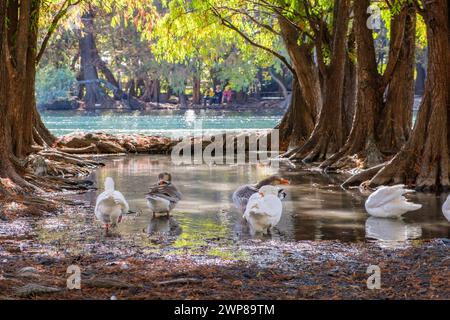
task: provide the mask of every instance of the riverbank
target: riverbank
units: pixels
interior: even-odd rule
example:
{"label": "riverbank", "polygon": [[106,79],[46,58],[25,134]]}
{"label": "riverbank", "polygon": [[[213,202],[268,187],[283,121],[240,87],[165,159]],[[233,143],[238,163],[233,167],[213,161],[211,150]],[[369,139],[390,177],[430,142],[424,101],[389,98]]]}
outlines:
{"label": "riverbank", "polygon": [[[450,244],[448,239],[438,239],[430,241],[409,241],[396,243],[378,242],[347,243],[336,241],[315,241],[283,242],[266,239],[256,239],[236,242],[227,238],[216,238],[204,239],[203,245],[193,244],[174,246],[175,235],[150,235],[143,232],[127,237],[116,234],[110,237],[104,237],[99,225],[93,223],[70,225],[74,218],[93,222],[92,207],[61,207],[61,216],[48,216],[43,223],[33,224],[32,220],[15,220],[12,225],[1,223],[0,240],[0,299],[110,299],[114,296],[118,299],[450,299],[450,261],[449,257]],[[68,290],[66,284],[68,276],[66,272],[69,265],[78,265],[81,270],[81,290]],[[371,290],[367,288],[367,267],[375,264],[381,269],[381,290]],[[129,215],[124,219],[134,219]]]}
{"label": "riverbank", "polygon": [[[145,187],[168,164],[154,156],[142,157],[112,158],[109,171],[108,165],[96,173],[97,186],[107,174],[117,177],[117,183],[127,195],[135,213],[126,215],[118,229],[108,238],[93,214],[94,191],[88,196],[82,191],[55,192],[48,197],[70,200],[72,205],[60,203],[56,211],[38,216],[14,214],[20,207],[11,208],[12,214],[0,217],[0,299],[132,299],[450,299],[450,280],[449,240],[444,238],[428,240],[409,240],[405,235],[416,236],[418,225],[409,218],[399,222],[386,221],[387,225],[377,237],[393,236],[401,241],[380,241],[364,240],[364,229],[357,225],[360,214],[350,209],[356,206],[362,208],[361,199],[353,198],[341,220],[328,220],[340,212],[336,201],[347,202],[339,192],[338,186],[316,180],[321,174],[300,175],[287,169],[280,171],[296,185],[305,183],[308,187],[288,191],[291,198],[299,198],[295,207],[289,198],[285,200],[285,218],[276,229],[272,238],[254,238],[235,236],[240,224],[234,221],[227,197],[236,183],[231,176],[224,176],[224,168],[218,168],[217,175],[212,174],[211,168],[189,169],[185,179],[194,181],[193,185],[178,180],[185,198],[169,221],[163,219],[152,222],[141,210],[140,203]],[[355,234],[354,242],[332,240],[294,241],[281,235],[287,226],[299,225],[301,237],[314,225],[322,235],[335,235],[336,239],[341,239],[348,233]],[[381,271],[381,290],[368,290],[366,282],[369,276],[366,272],[369,265],[378,265]],[[67,267],[77,265],[81,271],[81,290],[68,290],[67,285]],[[268,174],[262,167],[244,170],[251,177]],[[438,227],[426,222],[423,227],[427,235]],[[223,182],[220,188],[216,188],[211,176]],[[202,181],[201,188],[196,184],[193,176]],[[319,197],[323,193],[329,195],[326,202]],[[170,168],[178,179],[184,176]],[[324,208],[321,203],[330,203],[331,208]],[[121,180],[129,174],[129,181]],[[199,195],[211,200],[207,203]],[[315,215],[318,223],[311,221]],[[217,199],[225,199],[219,205]]]}
{"label": "riverbank", "polygon": [[[141,111],[149,111],[156,110],[160,111],[169,110],[219,110],[223,111],[230,110],[234,111],[253,110],[257,110],[263,108],[281,109],[283,110],[287,108],[290,99],[282,100],[284,99],[268,99],[266,100],[255,100],[244,103],[235,103],[209,104],[192,104],[194,103],[181,104],[174,102],[163,102],[159,103],[151,102],[142,102],[143,107]],[[39,105],[38,108],[41,111],[45,111],[49,110],[54,111],[60,111],[75,110],[82,111],[86,109],[80,108],[80,103],[76,101],[57,101],[47,104]],[[117,101],[114,108],[100,108],[89,111],[102,111],[106,110],[117,111],[122,111],[126,110],[131,111],[135,110],[132,109],[122,102]]]}
{"label": "riverbank", "polygon": [[[174,146],[181,142],[182,138],[173,138],[160,136],[137,134],[109,134],[100,132],[92,133],[77,132],[63,136],[58,139],[53,147],[58,148],[60,151],[72,154],[82,154],[86,155],[99,154],[170,154]],[[226,138],[223,132],[215,136],[223,136],[224,148],[226,139],[233,139],[234,143],[234,149],[237,149],[237,137],[242,136],[245,140],[245,150],[248,150],[249,137],[253,136],[257,138],[270,133],[270,130],[260,130],[253,132],[232,133],[230,137]],[[205,132],[202,136],[192,135],[183,138],[189,138],[193,148],[195,144],[201,144],[203,150],[214,141],[214,134],[209,135]],[[270,139],[269,139],[268,150],[270,150]]]}

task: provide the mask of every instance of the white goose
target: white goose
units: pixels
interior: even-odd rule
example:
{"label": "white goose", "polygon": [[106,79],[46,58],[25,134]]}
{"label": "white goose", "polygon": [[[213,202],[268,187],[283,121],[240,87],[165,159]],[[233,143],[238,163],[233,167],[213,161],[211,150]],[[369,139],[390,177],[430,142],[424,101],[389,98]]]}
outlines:
{"label": "white goose", "polygon": [[450,195],[449,195],[444,203],[442,207],[442,211],[444,215],[444,216],[450,223]]}
{"label": "white goose", "polygon": [[127,202],[121,192],[115,190],[114,180],[108,176],[105,180],[105,191],[98,196],[96,201],[95,214],[98,220],[100,220],[105,226],[106,233],[108,233],[109,227],[111,226],[113,227],[120,223],[123,213],[127,213],[129,210],[129,206]]}
{"label": "white goose", "polygon": [[279,193],[279,188],[271,185],[267,185],[260,188],[258,192],[254,194],[249,198],[243,218],[249,223],[251,232],[252,234],[259,233],[266,234],[270,233],[272,227],[276,226],[280,220],[283,208],[282,203],[278,195]]}
{"label": "white goose", "polygon": [[373,193],[370,195],[365,203],[365,207],[367,211],[371,216],[383,218],[397,218],[407,212],[420,209],[422,205],[410,202],[403,196],[404,194],[414,192],[414,190],[406,189],[404,185],[395,185],[393,186],[383,186],[379,188]]}

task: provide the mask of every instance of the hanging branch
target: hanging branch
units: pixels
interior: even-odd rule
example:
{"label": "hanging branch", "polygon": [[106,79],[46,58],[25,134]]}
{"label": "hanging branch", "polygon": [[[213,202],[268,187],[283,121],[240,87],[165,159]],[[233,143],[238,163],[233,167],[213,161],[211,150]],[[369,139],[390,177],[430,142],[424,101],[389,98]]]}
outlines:
{"label": "hanging branch", "polygon": [[220,13],[214,6],[210,5],[210,7],[214,15],[219,18],[224,26],[236,32],[249,43],[254,46],[270,53],[279,59],[292,73],[293,74],[295,74],[295,71],[286,58],[277,52],[254,41],[237,27],[228,20],[223,17]]}
{"label": "hanging branch", "polygon": [[51,37],[55,31],[59,22],[67,13],[70,8],[78,4],[83,0],[78,0],[74,2],[71,2],[71,0],[65,0],[58,12],[53,19],[47,32],[46,36],[45,36],[38,53],[36,57],[36,65],[38,65],[44,53],[49,41]]}

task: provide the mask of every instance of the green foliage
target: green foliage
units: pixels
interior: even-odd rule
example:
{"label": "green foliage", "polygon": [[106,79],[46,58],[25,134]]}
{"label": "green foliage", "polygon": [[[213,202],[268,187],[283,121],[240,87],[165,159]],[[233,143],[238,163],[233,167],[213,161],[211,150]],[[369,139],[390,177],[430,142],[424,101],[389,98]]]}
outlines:
{"label": "green foliage", "polygon": [[[255,23],[249,20],[246,12],[255,8],[251,3],[239,0],[227,1],[218,0],[209,2],[196,0],[190,1],[171,0],[166,2],[165,14],[160,16],[151,34],[146,34],[147,38],[152,40],[152,51],[159,62],[164,62],[182,65],[205,78],[214,79],[230,84],[234,90],[242,90],[248,88],[254,81],[258,67],[271,67],[275,61],[273,56],[264,50],[256,48],[234,30],[231,29],[224,24],[224,19],[240,30],[244,34],[260,45],[276,50],[282,50],[281,41],[277,35],[262,28],[255,28]],[[270,23],[266,16],[261,19],[266,23]]]}
{"label": "green foliage", "polygon": [[37,71],[36,80],[36,98],[38,104],[46,104],[61,100],[66,100],[70,98],[70,91],[74,88],[76,81],[74,74],[68,67],[61,67],[57,68],[51,65],[47,65]]}

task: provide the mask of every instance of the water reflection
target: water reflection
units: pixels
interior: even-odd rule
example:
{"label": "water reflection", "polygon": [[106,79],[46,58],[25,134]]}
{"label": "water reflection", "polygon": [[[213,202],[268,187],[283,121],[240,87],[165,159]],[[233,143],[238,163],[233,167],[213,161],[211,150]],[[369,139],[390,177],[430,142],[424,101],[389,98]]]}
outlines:
{"label": "water reflection", "polygon": [[367,219],[365,226],[366,232],[366,238],[387,241],[401,241],[417,239],[422,236],[422,230],[420,226],[406,223],[401,219],[391,219],[371,217]]}
{"label": "water reflection", "polygon": [[[170,230],[170,221],[152,221],[145,199],[145,194],[160,172],[167,171],[172,173],[173,181],[183,194],[183,198],[171,214],[181,229],[176,245],[181,246],[198,240],[222,238],[231,239],[240,239],[251,237],[242,221],[242,214],[232,206],[231,196],[234,190],[241,185],[258,181],[270,175],[278,173],[292,182],[286,189],[287,197],[283,202],[285,208],[280,222],[274,230],[272,237],[287,240],[324,240],[365,241],[369,239],[430,239],[450,236],[450,224],[443,215],[441,207],[446,197],[419,193],[411,196],[412,201],[423,204],[423,209],[406,214],[401,221],[392,220],[380,221],[369,219],[364,209],[364,202],[368,195],[345,191],[328,178],[316,172],[295,172],[288,168],[274,169],[264,165],[208,166],[174,166],[168,156],[132,156],[107,161],[107,166],[97,170],[92,178],[100,185],[106,176],[112,176],[116,182],[116,186],[126,197],[132,210],[143,214],[125,219],[117,230],[124,234],[139,233],[156,230]],[[86,195],[94,203],[98,190]]]}
{"label": "water reflection", "polygon": [[180,235],[182,231],[180,225],[174,218],[166,216],[155,216],[151,218],[151,219],[146,229],[147,235],[162,235],[173,236]]}

